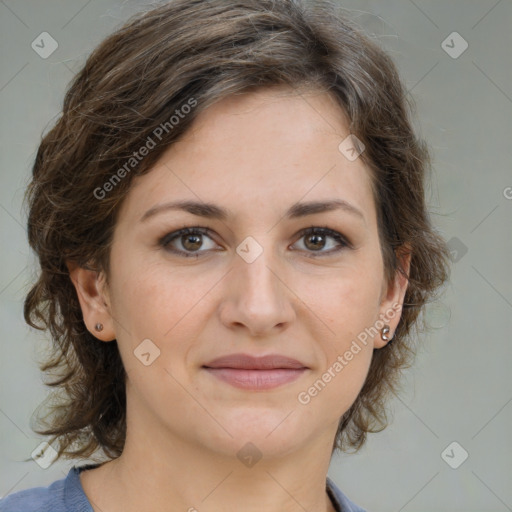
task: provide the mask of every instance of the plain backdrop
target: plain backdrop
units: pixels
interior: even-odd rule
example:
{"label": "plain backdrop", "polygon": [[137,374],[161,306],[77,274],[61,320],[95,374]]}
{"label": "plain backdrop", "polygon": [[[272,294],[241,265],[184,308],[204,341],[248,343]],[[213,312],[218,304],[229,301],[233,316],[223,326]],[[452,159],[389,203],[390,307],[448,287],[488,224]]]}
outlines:
{"label": "plain backdrop", "polygon": [[[512,257],[512,30],[512,2],[508,0],[395,0],[375,1],[354,0],[341,2],[354,20],[392,55],[417,106],[415,124],[432,149],[434,170],[427,194],[433,221],[452,248],[452,278],[443,296],[426,311],[431,330],[424,334],[415,366],[404,374],[404,391],[389,403],[393,421],[387,430],[371,436],[360,453],[333,457],[329,474],[350,498],[370,511],[502,512],[512,509],[512,381],[511,377],[512,283],[510,272]],[[63,478],[73,462],[57,462],[44,470],[33,461],[23,462],[43,440],[29,429],[30,416],[47,394],[36,362],[45,344],[45,336],[30,330],[23,322],[22,303],[35,271],[35,259],[27,246],[22,199],[41,134],[51,126],[60,111],[65,88],[92,49],[116,27],[147,3],[142,1],[98,0],[1,0],[0,5],[1,34],[0,91],[1,118],[0,181],[0,383],[0,496]],[[44,59],[30,45],[45,31],[58,43],[58,49]]]}

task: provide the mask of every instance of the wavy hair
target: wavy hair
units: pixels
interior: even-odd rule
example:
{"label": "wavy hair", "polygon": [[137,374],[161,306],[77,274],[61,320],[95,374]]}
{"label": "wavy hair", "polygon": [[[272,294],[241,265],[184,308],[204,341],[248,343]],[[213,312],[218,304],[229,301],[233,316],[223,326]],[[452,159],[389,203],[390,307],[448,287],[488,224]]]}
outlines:
{"label": "wavy hair", "polygon": [[[390,392],[397,392],[401,370],[410,365],[415,352],[414,330],[421,324],[419,314],[449,276],[449,253],[443,239],[433,227],[425,199],[425,180],[431,165],[428,147],[414,132],[411,121],[413,105],[390,57],[358,28],[332,0],[174,0],[132,17],[93,51],[67,89],[61,115],[39,145],[27,193],[29,242],[39,259],[38,277],[24,300],[24,317],[29,326],[50,332],[52,350],[39,367],[53,379],[44,383],[54,389],[44,406],[46,415],[37,419],[45,427],[32,430],[58,442],[58,458],[86,458],[101,449],[108,458],[118,457],[123,450],[126,433],[125,373],[116,342],[100,343],[86,328],[66,260],[108,274],[110,245],[118,211],[134,177],[148,172],[167,148],[185,133],[198,114],[220,99],[260,88],[287,85],[296,90],[328,91],[347,115],[350,131],[367,147],[360,157],[369,169],[378,220],[379,236],[387,281],[403,270],[396,252],[407,246],[412,254],[402,315],[392,343],[374,352],[367,379],[352,407],[341,417],[332,450],[360,449],[368,433],[380,431],[388,424],[385,405]],[[155,147],[132,168],[125,167],[158,127],[165,126]],[[169,122],[193,97],[198,104],[176,124]]]}

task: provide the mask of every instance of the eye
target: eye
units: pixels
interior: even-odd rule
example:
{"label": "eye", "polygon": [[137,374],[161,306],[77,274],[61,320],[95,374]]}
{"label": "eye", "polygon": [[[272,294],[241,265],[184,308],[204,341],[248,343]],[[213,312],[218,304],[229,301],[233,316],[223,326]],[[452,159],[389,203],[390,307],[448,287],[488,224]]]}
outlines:
{"label": "eye", "polygon": [[[210,236],[211,231],[207,228],[203,227],[191,227],[189,228],[184,228],[166,235],[160,239],[159,244],[166,250],[181,256],[198,258],[202,254],[215,249],[216,244]],[[305,249],[300,249],[310,253],[307,257],[320,257],[335,253],[347,247],[351,247],[350,242],[340,233],[329,228],[323,227],[310,227],[299,232],[300,239],[305,238],[304,244]],[[204,241],[205,237],[210,240],[210,247],[204,247]],[[334,240],[338,244],[328,243],[328,239]],[[330,246],[330,250],[322,250]]]}
{"label": "eye", "polygon": [[[350,242],[340,233],[325,227],[309,227],[299,233],[300,238],[305,240],[304,244],[306,252],[318,253],[307,255],[310,257],[319,257],[329,255],[337,252],[347,247],[351,247]],[[337,242],[337,245],[331,243],[331,250],[326,251],[322,250],[330,245],[326,242],[329,238]]]}
{"label": "eye", "polygon": [[[198,227],[191,228],[184,228],[164,236],[159,242],[159,244],[169,251],[186,257],[199,257],[202,252],[206,252],[214,249],[215,244],[209,235],[210,231],[208,228]],[[203,238],[205,237],[209,238],[214,243],[210,247],[206,247],[205,251],[198,251],[204,244]],[[181,248],[176,248],[176,245],[181,246]]]}

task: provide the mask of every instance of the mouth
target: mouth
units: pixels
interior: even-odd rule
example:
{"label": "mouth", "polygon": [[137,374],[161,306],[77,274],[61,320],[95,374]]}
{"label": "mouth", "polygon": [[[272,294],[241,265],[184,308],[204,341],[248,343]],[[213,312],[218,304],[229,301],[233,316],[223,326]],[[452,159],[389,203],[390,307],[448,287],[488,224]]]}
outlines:
{"label": "mouth", "polygon": [[259,357],[255,357],[244,354],[233,354],[213,360],[202,367],[211,375],[218,379],[235,387],[248,390],[266,390],[275,388],[294,381],[304,374],[309,368],[300,361],[280,355],[270,355]]}

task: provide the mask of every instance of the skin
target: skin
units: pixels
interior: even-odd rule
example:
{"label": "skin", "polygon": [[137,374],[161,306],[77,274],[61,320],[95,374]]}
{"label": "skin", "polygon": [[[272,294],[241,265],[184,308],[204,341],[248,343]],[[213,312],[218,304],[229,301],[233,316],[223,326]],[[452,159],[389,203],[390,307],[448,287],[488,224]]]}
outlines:
{"label": "skin", "polygon": [[[346,117],[328,93],[314,92],[298,95],[281,86],[221,100],[201,114],[182,140],[171,147],[148,174],[135,179],[120,212],[112,243],[110,276],[69,265],[88,329],[103,343],[116,339],[127,374],[127,441],[121,457],[81,474],[82,485],[95,511],[246,511],[334,511],[324,487],[339,418],[349,409],[364,384],[374,350],[386,346],[379,333],[368,341],[346,366],[306,405],[297,398],[346,352],[357,335],[403,301],[408,281],[399,274],[389,286],[385,279],[368,171],[361,158],[349,162],[337,147],[350,134]],[[299,360],[309,368],[296,381],[273,389],[252,391],[235,388],[211,376],[201,366],[217,357],[237,352],[255,355],[282,354]],[[156,205],[184,199],[216,203],[232,212],[226,220],[203,218],[184,211],[166,210],[141,221],[142,215]],[[161,238],[184,227],[210,227],[212,235],[199,235],[198,258],[178,256],[158,243]],[[343,199],[362,211],[362,218],[341,209],[289,220],[282,216],[296,202]],[[329,227],[349,239],[351,246],[332,252],[340,243],[328,236],[318,242],[299,231],[312,226]],[[151,339],[161,354],[147,367],[133,353],[143,339]],[[246,262],[235,250],[250,235],[264,251],[251,263]],[[250,441],[263,456],[254,466],[246,467],[235,454]],[[186,252],[187,236],[175,239],[170,246]],[[400,317],[400,310],[387,322],[393,335]],[[105,326],[100,333],[93,329],[98,321]],[[409,257],[402,261],[408,272]]]}

